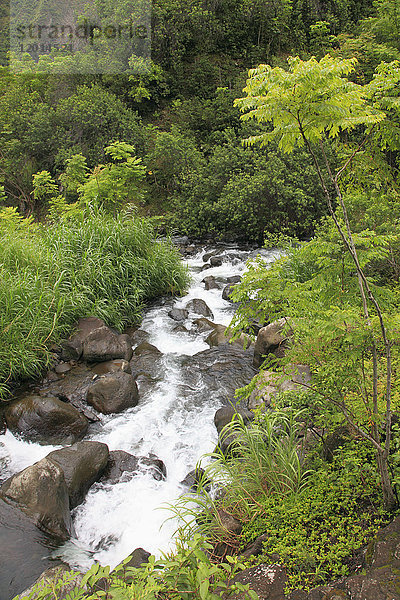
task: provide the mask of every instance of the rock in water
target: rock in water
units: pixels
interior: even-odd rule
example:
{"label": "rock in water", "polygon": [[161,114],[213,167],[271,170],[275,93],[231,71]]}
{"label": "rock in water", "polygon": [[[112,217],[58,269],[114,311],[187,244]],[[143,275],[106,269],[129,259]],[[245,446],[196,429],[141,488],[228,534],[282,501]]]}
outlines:
{"label": "rock in water", "polygon": [[87,392],[87,402],[98,411],[104,414],[118,413],[129,408],[134,407],[138,404],[138,389],[134,377],[130,374],[118,370],[117,372],[106,374],[95,381],[89,388]]}
{"label": "rock in water", "polygon": [[32,585],[45,569],[55,565],[55,560],[49,558],[50,552],[56,548],[56,542],[53,538],[38,530],[32,521],[22,511],[0,499],[0,545],[2,549],[2,554],[0,564],[0,594],[1,600],[10,600],[27,588]]}
{"label": "rock in water", "polygon": [[68,447],[50,452],[45,459],[52,462],[60,467],[64,475],[68,490],[70,509],[74,508],[82,502],[87,492],[93,483],[99,480],[107,465],[109,454],[108,446],[103,443],[92,441],[83,441]]}
{"label": "rock in water", "polygon": [[204,300],[196,298],[188,302],[185,307],[188,311],[213,319],[213,313]]}
{"label": "rock in water", "polygon": [[5,409],[5,416],[8,428],[13,432],[31,441],[48,444],[71,444],[82,439],[88,429],[88,420],[72,405],[62,401],[54,396],[43,397],[35,395],[29,395],[7,405]]}
{"label": "rock in water", "polygon": [[4,482],[0,489],[1,497],[6,501],[11,503],[24,512],[40,530],[61,540],[67,540],[72,535],[73,529],[69,506],[69,495],[62,468],[45,458],[40,461],[16,474]]}

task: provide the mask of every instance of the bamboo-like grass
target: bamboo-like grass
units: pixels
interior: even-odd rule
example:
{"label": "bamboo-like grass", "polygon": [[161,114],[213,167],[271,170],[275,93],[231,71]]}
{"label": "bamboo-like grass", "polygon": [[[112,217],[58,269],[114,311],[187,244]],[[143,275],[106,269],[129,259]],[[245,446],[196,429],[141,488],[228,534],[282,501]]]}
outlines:
{"label": "bamboo-like grass", "polygon": [[8,212],[6,218],[0,219],[0,398],[7,399],[10,385],[13,381],[36,376],[52,361],[51,345],[70,333],[78,318],[92,315],[101,318],[109,325],[121,330],[125,325],[140,322],[142,309],[147,301],[164,294],[182,293],[188,282],[188,275],[181,263],[177,252],[168,241],[157,241],[149,220],[122,216],[113,217],[97,211],[82,221],[64,221],[48,226],[41,226]]}

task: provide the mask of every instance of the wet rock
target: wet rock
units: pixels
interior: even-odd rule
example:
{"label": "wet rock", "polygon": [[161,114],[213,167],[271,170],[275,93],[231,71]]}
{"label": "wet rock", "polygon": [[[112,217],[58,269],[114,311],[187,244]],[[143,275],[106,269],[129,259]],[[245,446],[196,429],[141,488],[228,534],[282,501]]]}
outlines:
{"label": "wet rock", "polygon": [[107,444],[93,441],[83,441],[68,447],[48,453],[46,459],[59,466],[63,472],[68,491],[70,505],[70,509],[74,508],[82,502],[92,484],[99,480],[108,463],[109,452]]}
{"label": "wet rock", "polygon": [[155,346],[147,342],[143,342],[137,346],[134,351],[134,355],[133,359],[137,356],[142,356],[148,354],[155,354],[160,355],[162,354],[159,349]]}
{"label": "wet rock", "polygon": [[235,553],[234,546],[243,528],[240,521],[225,511],[221,509],[217,511],[217,522],[220,532],[219,537],[222,539],[214,546],[213,553],[217,556],[224,557]]}
{"label": "wet rock", "polygon": [[240,282],[241,281],[241,277],[240,275],[236,275],[234,276],[230,276],[225,279],[227,284],[236,284]]}
{"label": "wet rock", "polygon": [[233,303],[233,300],[231,300],[230,296],[232,292],[233,288],[237,285],[234,283],[228,283],[224,288],[222,292],[222,298],[226,301]]}
{"label": "wet rock", "polygon": [[189,472],[185,477],[180,483],[184,486],[189,488],[189,491],[197,491],[199,487],[201,487],[209,491],[211,483],[209,479],[205,477],[205,471],[201,467],[197,467]]}
{"label": "wet rock", "polygon": [[221,346],[219,345],[231,343],[233,345],[239,346],[241,348],[248,348],[252,345],[252,341],[250,337],[245,334],[241,334],[235,341],[231,342],[232,336],[231,332],[227,332],[227,327],[219,324],[215,324],[213,329],[205,341],[212,347]]}
{"label": "wet rock", "polygon": [[5,409],[5,416],[8,428],[14,433],[19,434],[26,439],[39,443],[58,444],[70,444],[80,440],[86,433],[88,426],[88,420],[73,406],[53,396],[28,395],[11,403]]}
{"label": "wet rock", "polygon": [[[48,586],[50,587],[63,578],[64,574],[69,573],[73,570],[67,565],[62,564],[58,566],[54,566],[47,569],[42,574],[29,589],[27,589],[21,594],[21,598],[31,595],[29,600],[36,600],[39,596],[39,592],[33,593],[33,587],[38,584],[40,586]],[[57,592],[57,600],[65,600],[75,589],[79,585],[80,585],[84,575],[76,570],[73,578],[68,577],[68,582],[65,582]]]}
{"label": "wet rock", "polygon": [[204,300],[196,298],[188,302],[185,307],[187,311],[197,314],[213,319],[213,313]]}
{"label": "wet rock", "polygon": [[207,252],[203,255],[202,259],[204,263],[205,263],[209,262],[210,258],[217,255],[219,252],[219,250],[213,250],[208,252]]}
{"label": "wet rock", "polygon": [[89,333],[83,342],[83,359],[89,362],[102,362],[117,359],[122,359],[129,361],[132,356],[132,343],[130,337],[125,334],[118,335],[109,328],[104,326]]}
{"label": "wet rock", "polygon": [[201,333],[206,331],[210,331],[214,330],[217,326],[217,325],[208,319],[203,317],[204,318],[195,319],[193,323],[194,323],[194,328],[197,332]]}
{"label": "wet rock", "polygon": [[0,546],[2,550],[0,565],[0,587],[2,600],[10,600],[34,583],[44,570],[58,563],[49,556],[56,546],[56,540],[37,529],[33,522],[22,511],[0,499]]}
{"label": "wet rock", "polygon": [[143,342],[147,342],[150,337],[150,334],[146,331],[141,329],[137,329],[133,330],[128,329],[125,333],[127,333],[129,336],[131,340],[133,348],[137,347],[137,346]]}
{"label": "wet rock", "polygon": [[58,374],[64,374],[70,371],[72,367],[70,363],[66,362],[62,362],[62,363],[57,364],[54,369],[54,371]]}
{"label": "wet rock", "polygon": [[227,424],[231,422],[239,415],[243,420],[245,425],[249,424],[250,422],[254,420],[254,413],[246,409],[237,409],[231,406],[222,407],[217,410],[214,416],[214,423],[217,430],[218,434],[220,434],[222,430]]}
{"label": "wet rock", "polygon": [[92,332],[105,326],[104,321],[95,317],[87,317],[79,320],[75,328],[75,332],[68,340],[64,340],[61,344],[61,359],[65,361],[74,360],[78,361],[81,357],[83,352],[83,343],[86,337]]}
{"label": "wet rock", "polygon": [[129,479],[143,469],[149,470],[154,479],[158,481],[162,480],[166,478],[166,467],[162,460],[152,454],[146,457],[137,457],[121,450],[110,451],[107,466],[102,476],[102,480],[112,484]]}
{"label": "wet rock", "polygon": [[138,386],[140,395],[146,394],[148,392],[162,379],[165,373],[165,368],[163,359],[163,355],[155,346],[150,344],[147,342],[142,342],[134,351],[134,353],[130,363],[132,371]]}
{"label": "wet rock", "polygon": [[268,354],[273,354],[278,358],[284,356],[285,350],[293,334],[292,330],[287,330],[287,320],[283,318],[259,329],[254,349],[254,367],[259,368]]}
{"label": "wet rock", "polygon": [[216,412],[214,418],[214,423],[218,432],[218,446],[223,454],[226,456],[230,455],[239,454],[239,450],[237,446],[237,440],[239,436],[239,432],[231,431],[227,432],[223,430],[227,424],[232,422],[239,415],[243,419],[245,426],[254,419],[254,414],[246,409],[236,409],[230,406],[231,407],[223,407]]}
{"label": "wet rock", "polygon": [[122,371],[118,371],[100,377],[90,386],[87,392],[87,402],[99,412],[103,414],[119,413],[138,404],[139,395],[137,385],[133,376]]}
{"label": "wet rock", "polygon": [[104,375],[110,373],[114,373],[119,371],[123,371],[126,373],[131,373],[131,370],[129,362],[123,359],[114,359],[116,360],[107,361],[95,364],[92,368],[93,373],[100,375]]}
{"label": "wet rock", "polygon": [[244,350],[236,346],[226,344],[215,348],[205,350],[185,359],[182,364],[182,384],[179,393],[189,397],[195,406],[197,402],[204,402],[205,397],[212,399],[226,405],[234,400],[235,389],[249,384],[255,373],[252,363],[253,350]]}
{"label": "wet rock", "polygon": [[206,290],[217,289],[219,288],[214,276],[206,276],[202,281],[203,284],[204,282],[205,288]]}
{"label": "wet rock", "polygon": [[180,325],[175,326],[172,331],[175,333],[188,333],[189,331],[184,325],[180,324]]}
{"label": "wet rock", "polygon": [[[259,600],[284,600],[285,596],[285,587],[287,582],[287,578],[285,568],[278,564],[261,564],[244,570],[239,573],[233,578],[233,582],[247,585],[257,593]],[[238,599],[243,600],[246,598],[246,593],[238,595]]]}
{"label": "wet rock", "polygon": [[220,256],[211,256],[209,260],[211,266],[213,267],[217,267],[222,265],[223,263],[223,258]]}
{"label": "wet rock", "polygon": [[189,314],[189,310],[182,308],[173,308],[168,312],[168,316],[174,320],[177,321],[182,321],[187,319]]}
{"label": "wet rock", "polygon": [[303,392],[307,389],[301,384],[309,384],[311,377],[310,368],[306,365],[288,365],[286,369],[287,378],[283,378],[275,372],[263,370],[254,379],[255,386],[247,401],[247,405],[250,410],[260,407],[266,408],[270,406],[272,399],[279,393],[291,391],[296,391]]}
{"label": "wet rock", "polygon": [[124,565],[127,567],[137,568],[144,564],[148,563],[148,560],[151,555],[151,554],[143,549],[144,548],[139,547],[134,550],[131,555],[130,561]]}
{"label": "wet rock", "polygon": [[40,461],[7,479],[1,487],[0,492],[2,499],[15,505],[26,514],[39,529],[62,540],[67,540],[71,536],[73,529],[69,506],[69,495],[63,472],[60,467],[45,457]]}
{"label": "wet rock", "polygon": [[262,553],[263,549],[263,543],[268,540],[268,534],[263,534],[258,536],[255,540],[249,543],[240,554],[241,560],[247,560],[253,556],[257,556]]}
{"label": "wet rock", "polygon": [[209,269],[213,267],[212,266],[210,263],[207,263],[201,267],[200,270],[201,272]]}

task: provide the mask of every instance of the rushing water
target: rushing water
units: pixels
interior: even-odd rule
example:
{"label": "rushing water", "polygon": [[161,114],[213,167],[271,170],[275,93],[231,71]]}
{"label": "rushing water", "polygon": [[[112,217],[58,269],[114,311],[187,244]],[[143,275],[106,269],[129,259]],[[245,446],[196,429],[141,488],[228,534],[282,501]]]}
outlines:
{"label": "rushing water", "polygon": [[[110,450],[124,450],[135,455],[146,455],[151,452],[163,460],[167,470],[166,481],[157,481],[148,473],[143,472],[130,479],[113,485],[103,483],[95,484],[89,492],[84,503],[74,510],[76,537],[65,544],[57,554],[74,567],[86,570],[95,560],[113,567],[138,546],[156,554],[171,547],[173,534],[177,525],[164,505],[172,502],[185,491],[180,482],[195,465],[202,455],[213,450],[217,437],[212,417],[221,404],[206,388],[200,402],[198,393],[195,402],[187,395],[178,393],[181,380],[180,368],[184,359],[208,348],[204,338],[208,335],[195,332],[192,326],[193,314],[184,324],[189,331],[173,332],[177,324],[167,315],[171,307],[184,307],[190,299],[202,298],[214,313],[213,322],[227,325],[233,316],[233,305],[223,300],[221,294],[227,277],[243,273],[247,259],[258,253],[226,248],[221,254],[225,257],[222,265],[202,271],[204,249],[187,261],[192,277],[192,283],[187,295],[179,299],[161,301],[150,309],[144,317],[141,328],[149,333],[149,341],[163,353],[163,378],[151,389],[140,395],[139,405],[118,415],[102,416],[100,426],[94,426],[88,438],[106,443]],[[46,456],[55,447],[30,444],[17,439],[8,432],[0,438],[0,462],[7,477]],[[202,279],[212,274],[222,287],[206,291]],[[276,252],[262,252],[268,263],[275,258]]]}

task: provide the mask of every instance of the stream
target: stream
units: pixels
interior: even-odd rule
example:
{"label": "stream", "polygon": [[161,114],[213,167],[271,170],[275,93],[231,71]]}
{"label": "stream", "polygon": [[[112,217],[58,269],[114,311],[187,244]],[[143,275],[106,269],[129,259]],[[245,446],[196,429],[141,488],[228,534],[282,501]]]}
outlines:
{"label": "stream", "polygon": [[[74,510],[73,514],[76,537],[57,549],[56,555],[72,567],[85,571],[96,561],[113,567],[139,546],[156,555],[168,550],[173,544],[173,534],[177,527],[177,521],[169,518],[172,514],[166,505],[171,504],[186,490],[180,483],[202,455],[213,451],[217,440],[217,434],[213,420],[215,412],[221,405],[220,395],[207,387],[192,389],[182,380],[182,367],[189,358],[209,348],[205,340],[209,332],[199,333],[193,325],[194,315],[190,314],[188,319],[179,323],[185,326],[185,330],[168,315],[171,308],[182,308],[192,299],[199,298],[204,300],[213,313],[212,322],[228,326],[234,311],[234,305],[222,299],[222,291],[228,277],[242,274],[246,268],[246,261],[261,253],[266,262],[271,262],[277,257],[277,251],[245,250],[235,247],[225,247],[217,254],[223,258],[222,265],[203,270],[205,249],[200,250],[185,260],[193,278],[187,295],[181,298],[161,299],[147,310],[140,328],[148,333],[147,341],[161,351],[159,375],[153,385],[142,390],[139,382],[139,405],[120,414],[100,415],[100,422],[90,426],[86,439],[107,443],[110,450],[123,450],[135,455],[155,454],[166,464],[167,478],[157,482],[148,471],[114,484],[98,483],[93,485],[83,503]],[[0,461],[3,479],[41,459],[58,446],[44,446],[19,440],[8,431],[0,437]],[[207,276],[214,276],[219,288],[206,290],[202,280]]]}

